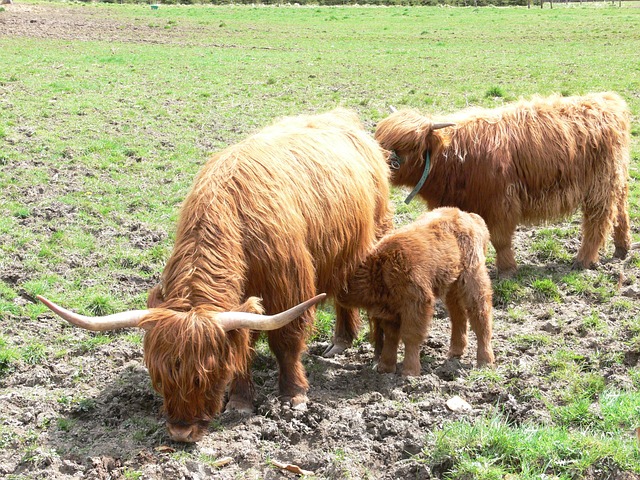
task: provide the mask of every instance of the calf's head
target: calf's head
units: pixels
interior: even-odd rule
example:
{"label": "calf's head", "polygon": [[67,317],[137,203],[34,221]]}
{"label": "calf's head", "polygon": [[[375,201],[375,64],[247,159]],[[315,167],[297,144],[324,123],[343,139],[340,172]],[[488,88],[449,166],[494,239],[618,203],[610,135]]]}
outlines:
{"label": "calf's head", "polygon": [[288,310],[275,315],[263,315],[259,299],[251,297],[234,312],[219,312],[208,306],[199,306],[183,311],[163,307],[123,312],[102,317],[89,317],[77,314],[61,307],[43,297],[37,296],[47,307],[74,325],[93,331],[104,331],[130,327],[140,327],[146,330],[144,342],[144,358],[154,387],[163,397],[169,435],[174,441],[197,442],[205,434],[209,423],[215,415],[221,411],[225,388],[236,372],[246,372],[250,349],[249,330],[275,330],[298,318],[302,313],[324,299],[327,295],[321,294]]}

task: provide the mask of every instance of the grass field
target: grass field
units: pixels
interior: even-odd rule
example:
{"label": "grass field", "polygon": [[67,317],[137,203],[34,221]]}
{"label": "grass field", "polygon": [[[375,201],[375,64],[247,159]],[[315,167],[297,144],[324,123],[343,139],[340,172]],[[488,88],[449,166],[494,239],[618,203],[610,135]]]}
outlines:
{"label": "grass field", "polygon": [[[526,8],[165,6],[153,11],[147,6],[20,2],[0,12],[0,396],[14,393],[21,375],[38,366],[84,364],[95,353],[126,344],[140,358],[140,334],[90,335],[61,327],[33,297],[41,293],[77,311],[101,314],[145,305],[147,289],[155,283],[171,250],[178,208],[200,166],[212,152],[241,139],[280,116],[325,111],[341,105],[356,110],[371,131],[392,105],[443,115],[470,106],[494,106],[534,94],[576,94],[613,89],[625,98],[633,114],[630,210],[634,241],[640,240],[640,13],[633,3],[557,6],[553,9]],[[473,371],[463,379],[470,388],[503,388],[520,401],[530,400],[545,414],[537,421],[514,425],[502,418],[500,408],[484,410],[478,418],[447,422],[424,433],[413,461],[437,474],[458,478],[598,478],[615,471],[640,476],[639,447],[630,432],[640,425],[640,299],[621,295],[616,264],[583,273],[568,270],[579,233],[578,224],[568,222],[526,231],[518,259],[524,265],[516,279],[494,280],[497,333],[502,322],[518,326],[515,335],[504,334],[503,365],[492,372]],[[28,479],[28,466],[47,469],[28,457],[45,434],[72,432],[77,420],[66,416],[71,405],[81,410],[96,392],[74,384],[78,396],[55,392],[50,422],[16,427],[8,416],[0,413],[0,446],[19,452],[17,467],[0,473]],[[514,378],[522,369],[509,352],[536,352],[532,384],[523,391]],[[403,205],[404,192],[395,190],[396,223],[408,222],[424,209],[419,202]],[[633,289],[640,274],[640,259],[636,254],[622,267],[627,287]],[[341,446],[331,458],[355,479],[362,470],[347,461],[350,449]],[[121,478],[141,478],[142,467],[122,453]],[[332,317],[329,309],[321,313],[317,342],[328,339]],[[151,449],[164,439],[160,430],[152,442],[134,434],[134,447]],[[537,262],[560,264],[560,271],[526,267]],[[576,321],[577,337],[576,343],[566,337],[566,324]],[[201,452],[185,451],[186,458],[206,464]],[[589,344],[591,331],[593,355],[575,349]],[[62,448],[49,455],[66,458]],[[327,478],[348,478],[344,475],[324,473]],[[606,377],[603,365],[615,373]],[[529,325],[531,316],[542,319]]]}

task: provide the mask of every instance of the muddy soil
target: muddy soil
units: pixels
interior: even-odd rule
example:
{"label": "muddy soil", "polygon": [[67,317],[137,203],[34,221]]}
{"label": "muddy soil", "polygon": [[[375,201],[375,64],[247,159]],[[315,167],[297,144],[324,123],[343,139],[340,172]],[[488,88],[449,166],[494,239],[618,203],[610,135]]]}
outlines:
{"label": "muddy soil", "polygon": [[[118,333],[106,344],[88,349],[77,341],[92,337],[45,313],[36,323],[17,315],[2,315],[4,337],[42,339],[66,337],[76,347],[61,357],[50,356],[37,364],[17,363],[0,378],[0,478],[111,479],[130,478],[167,479],[275,479],[296,477],[274,465],[274,461],[295,464],[321,478],[417,479],[438,478],[451,466],[420,462],[421,451],[432,446],[429,434],[451,420],[479,418],[499,412],[515,425],[531,421],[540,426],[551,421],[548,405],[530,392],[547,393],[550,367],[545,358],[552,354],[558,343],[515,341],[518,336],[540,335],[561,340],[584,361],[584,368],[601,373],[610,387],[632,388],[630,369],[639,366],[640,352],[629,346],[624,319],[640,313],[639,269],[635,261],[611,261],[611,246],[592,276],[618,282],[614,296],[604,302],[594,295],[561,290],[559,299],[552,301],[529,291],[514,301],[495,300],[493,344],[497,359],[496,371],[507,381],[495,382],[474,378],[475,338],[470,336],[470,349],[461,361],[447,361],[449,326],[446,311],[440,304],[429,339],[422,347],[422,375],[412,378],[375,372],[372,348],[365,339],[334,359],[322,358],[325,342],[311,343],[304,360],[311,387],[307,409],[293,409],[277,399],[277,363],[267,351],[259,349],[254,364],[256,400],[253,414],[224,413],[212,423],[209,434],[196,445],[175,444],[168,439],[160,411],[162,400],[152,389],[142,358],[142,347]],[[92,9],[13,4],[0,18],[0,35],[89,40],[111,40],[155,42],[180,42],[182,38],[147,28],[142,21],[124,24]],[[535,229],[521,228],[516,235],[517,262],[529,271],[528,278],[559,278],[571,272],[570,262],[550,262],[531,251]],[[34,300],[20,287],[29,279],[29,272],[16,255],[13,265],[1,272],[2,280],[21,293],[13,302],[22,306]],[[53,214],[70,222],[78,212],[45,203],[36,207],[25,228],[42,229]],[[120,233],[148,248],[163,239],[166,234],[124,224]],[[143,291],[150,286],[135,277],[119,279],[114,292]],[[585,327],[584,318],[596,311],[607,328],[594,330]],[[70,258],[60,269],[95,265],[95,258]],[[452,412],[445,403],[457,395],[466,401],[470,408]],[[623,472],[604,470],[593,478],[639,478]],[[578,239],[559,239],[573,255],[577,251]],[[215,463],[222,457],[231,457],[223,466]],[[491,267],[492,279],[497,282],[495,269]],[[559,401],[551,394],[546,402]],[[615,306],[625,304],[624,312]],[[114,235],[107,231],[95,235]]]}

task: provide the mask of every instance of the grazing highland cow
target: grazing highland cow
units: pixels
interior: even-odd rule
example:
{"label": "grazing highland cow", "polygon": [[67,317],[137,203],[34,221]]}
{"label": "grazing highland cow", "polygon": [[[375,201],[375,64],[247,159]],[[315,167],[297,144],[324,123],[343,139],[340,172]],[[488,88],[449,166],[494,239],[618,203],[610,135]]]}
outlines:
{"label": "grazing highland cow", "polygon": [[[333,296],[343,290],[349,277],[374,244],[390,227],[388,171],[383,150],[366,132],[354,113],[342,109],[324,115],[286,119],[215,155],[204,165],[182,207],[174,249],[161,278],[161,284],[149,291],[148,310],[121,313],[107,318],[84,318],[44,301],[52,310],[81,327],[98,330],[135,326],[145,327],[144,356],[154,388],[163,395],[169,433],[177,441],[196,442],[204,435],[209,421],[222,409],[225,389],[229,383],[228,409],[252,409],[253,386],[249,367],[252,343],[257,336],[248,330],[268,330],[268,341],[280,367],[279,390],[282,397],[295,405],[305,402],[308,385],[300,358],[313,320],[313,309],[305,310],[320,300],[320,296],[274,318],[263,319],[259,296],[267,313],[280,312],[322,291]],[[337,305],[337,342],[350,343],[359,326],[357,311]]]}
{"label": "grazing highland cow", "polygon": [[397,111],[379,123],[375,136],[381,146],[392,152],[389,160],[394,171],[393,184],[416,187],[411,196],[419,191],[430,207],[455,206],[482,216],[488,227],[497,255],[497,268],[502,273],[511,273],[517,269],[511,241],[517,225],[537,223],[566,217],[581,207],[583,216],[582,243],[575,262],[575,267],[590,267],[597,262],[599,251],[613,225],[614,257],[625,258],[630,246],[628,203],[628,175],[630,132],[630,115],[625,103],[617,94],[600,93],[577,97],[552,96],[514,103],[493,110],[475,109],[450,117],[448,123],[437,123],[413,110]]}
{"label": "grazing highland cow", "polygon": [[467,326],[469,322],[477,337],[477,365],[493,364],[494,357],[491,345],[492,327],[492,289],[485,262],[485,255],[490,233],[481,217],[452,208],[439,208],[420,217],[417,221],[383,237],[349,280],[347,291],[338,300],[347,306],[365,308],[369,314],[376,354],[379,358],[378,371],[385,373],[396,371],[398,345],[401,339],[405,346],[403,375],[410,376],[420,375],[420,346],[427,337],[437,297],[442,297],[447,307],[451,323],[451,339],[449,357],[460,357],[467,347]]}

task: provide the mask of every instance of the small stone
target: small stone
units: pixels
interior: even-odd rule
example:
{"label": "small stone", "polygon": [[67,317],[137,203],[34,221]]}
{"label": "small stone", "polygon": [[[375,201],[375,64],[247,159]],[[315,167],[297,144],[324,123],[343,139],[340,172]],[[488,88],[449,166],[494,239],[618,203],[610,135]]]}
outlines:
{"label": "small stone", "polygon": [[455,396],[446,401],[446,405],[448,409],[454,412],[464,412],[471,411],[472,409],[471,405],[460,397],[459,396]]}

